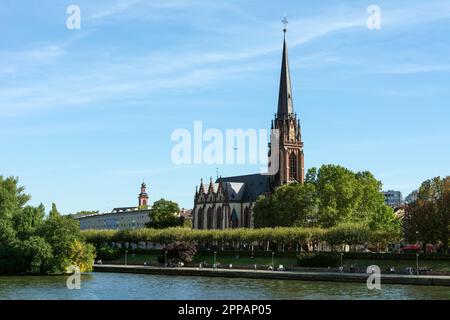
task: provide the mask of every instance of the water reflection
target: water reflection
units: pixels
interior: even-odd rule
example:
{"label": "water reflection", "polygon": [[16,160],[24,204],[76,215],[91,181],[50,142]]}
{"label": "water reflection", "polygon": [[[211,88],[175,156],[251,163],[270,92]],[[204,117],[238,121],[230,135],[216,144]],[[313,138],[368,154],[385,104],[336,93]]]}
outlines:
{"label": "water reflection", "polygon": [[381,290],[368,290],[364,283],[313,282],[303,281],[248,279],[162,276],[131,274],[97,273],[82,274],[81,290],[68,290],[66,286],[67,277],[60,276],[28,277],[0,277],[0,299],[83,299],[87,300],[108,299],[260,299],[405,299],[450,299],[450,287],[383,285]]}

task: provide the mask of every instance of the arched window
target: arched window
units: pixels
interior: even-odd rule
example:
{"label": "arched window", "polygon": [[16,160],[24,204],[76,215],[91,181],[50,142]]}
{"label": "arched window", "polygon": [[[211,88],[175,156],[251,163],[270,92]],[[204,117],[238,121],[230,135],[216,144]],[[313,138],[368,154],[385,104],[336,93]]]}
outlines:
{"label": "arched window", "polygon": [[223,211],[225,220],[224,225],[224,229],[230,227],[230,207],[228,205],[223,207]]}
{"label": "arched window", "polygon": [[200,208],[198,212],[198,229],[203,229],[204,225],[204,209],[202,208]]}
{"label": "arched window", "polygon": [[217,229],[223,229],[223,218],[222,207],[218,207],[217,212]]}
{"label": "arched window", "polygon": [[246,209],[245,207],[244,214],[244,227],[246,228],[250,228],[250,212],[248,206]]}
{"label": "arched window", "polygon": [[290,169],[289,175],[289,179],[290,181],[294,181],[298,180],[297,177],[297,158],[295,154],[293,152],[290,156],[289,161],[289,165],[290,165],[289,169]]}
{"label": "arched window", "polygon": [[209,208],[207,212],[207,229],[213,229],[213,209],[211,208]]}
{"label": "arched window", "polygon": [[239,226],[239,219],[237,215],[236,210],[233,208],[231,215],[231,227],[234,228],[238,228]]}

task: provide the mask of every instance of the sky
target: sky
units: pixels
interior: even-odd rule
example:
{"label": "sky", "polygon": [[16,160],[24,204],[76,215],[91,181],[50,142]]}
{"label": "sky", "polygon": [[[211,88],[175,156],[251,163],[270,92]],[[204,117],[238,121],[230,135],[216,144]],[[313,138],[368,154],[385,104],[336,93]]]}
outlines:
{"label": "sky", "polygon": [[[405,196],[430,177],[450,175],[450,4],[448,0],[410,1],[343,1],[133,0],[94,1],[90,0],[45,0],[39,1],[3,0],[0,10],[0,176],[16,176],[32,197],[31,205],[42,203],[49,209],[53,201],[64,214],[85,210],[108,211],[115,207],[136,206],[141,181],[146,181],[151,202],[163,198],[175,201],[185,208],[192,208],[196,185],[218,175],[226,176],[260,172],[260,164],[207,164],[175,165],[170,155],[176,143],[171,140],[172,133],[182,127],[193,133],[194,121],[202,121],[204,129],[268,129],[277,107],[283,33],[281,20],[285,13],[289,22],[287,35],[294,107],[301,122],[306,169],[327,164],[338,164],[355,171],[368,170],[383,183],[383,189],[400,190]],[[369,5],[377,5],[381,11],[381,29],[367,29]],[[80,29],[67,29],[68,5],[77,5],[80,9]]]}

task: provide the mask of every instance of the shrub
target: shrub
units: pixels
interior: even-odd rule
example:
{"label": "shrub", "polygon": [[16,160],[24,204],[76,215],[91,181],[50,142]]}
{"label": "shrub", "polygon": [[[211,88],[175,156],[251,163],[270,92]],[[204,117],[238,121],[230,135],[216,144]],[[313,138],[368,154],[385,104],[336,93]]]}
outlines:
{"label": "shrub", "polygon": [[120,249],[106,246],[101,246],[97,251],[97,258],[103,260],[115,260],[120,258],[122,254],[122,253]]}
{"label": "shrub", "polygon": [[298,256],[298,265],[304,267],[324,267],[322,268],[331,267],[336,267],[340,266],[340,255],[336,254],[312,253],[314,254],[302,254]]}
{"label": "shrub", "polygon": [[[197,251],[195,244],[188,242],[175,241],[171,243],[166,247],[167,255],[167,260],[173,262],[191,262]],[[161,256],[157,258],[160,263],[165,263],[165,254]]]}

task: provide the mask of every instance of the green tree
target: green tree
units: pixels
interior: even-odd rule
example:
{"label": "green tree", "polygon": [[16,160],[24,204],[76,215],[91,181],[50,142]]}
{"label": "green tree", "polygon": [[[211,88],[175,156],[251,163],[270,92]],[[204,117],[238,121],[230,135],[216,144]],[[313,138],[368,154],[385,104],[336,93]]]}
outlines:
{"label": "green tree", "polygon": [[450,175],[445,178],[436,177],[423,182],[417,193],[417,200],[409,204],[406,209],[404,220],[405,233],[407,238],[410,242],[417,241],[427,244],[436,244],[440,242],[445,251],[447,251],[449,242],[450,232]]}
{"label": "green tree", "polygon": [[34,234],[37,228],[43,223],[45,215],[45,208],[42,203],[37,207],[27,206],[17,213],[13,218],[14,229],[15,229],[19,238],[23,240],[28,237],[32,234]]}
{"label": "green tree", "polygon": [[50,212],[49,213],[49,219],[54,219],[62,215],[58,212],[58,211],[55,203],[52,203],[52,207]]}
{"label": "green tree", "polygon": [[18,178],[11,177],[5,178],[2,176],[0,176],[0,219],[10,219],[18,213],[25,205],[29,201],[31,197],[24,193],[25,188],[18,185]]}
{"label": "green tree", "polygon": [[70,214],[68,215],[72,217],[77,216],[81,216],[97,214],[100,212],[97,210],[82,210],[84,211],[80,211],[73,214]]}
{"label": "green tree", "polygon": [[37,236],[33,236],[28,239],[21,242],[19,247],[18,254],[20,258],[24,264],[25,271],[37,274],[41,274],[47,271],[51,264],[51,260],[53,256],[52,249],[51,245],[42,238]]}
{"label": "green tree", "polygon": [[13,245],[16,240],[16,236],[17,234],[13,227],[11,222],[6,219],[0,219],[0,247],[9,247]]}
{"label": "green tree", "polygon": [[63,273],[72,263],[69,254],[71,252],[72,244],[76,241],[80,239],[80,234],[78,222],[66,216],[60,216],[54,204],[53,204],[52,209],[48,217],[37,231],[38,235],[45,239],[51,246],[53,250],[53,255],[51,263],[50,273]]}
{"label": "green tree", "polygon": [[308,226],[328,228],[344,223],[362,223],[368,225],[373,230],[390,230],[394,231],[399,229],[400,224],[392,209],[384,204],[384,196],[381,191],[381,183],[368,171],[355,173],[343,167],[335,165],[324,165],[318,169],[312,168],[308,170],[304,184],[294,183],[278,187],[272,195],[259,197],[254,208],[255,227],[298,226],[304,227]]}
{"label": "green tree", "polygon": [[295,226],[302,227],[313,225],[316,221],[318,201],[317,200],[315,186],[310,183],[301,184],[297,183],[292,183],[277,188],[272,196],[268,197],[263,196],[257,199],[254,209],[254,219],[255,227]]}
{"label": "green tree", "polygon": [[24,193],[24,188],[18,185],[18,178],[6,178],[0,177],[0,273],[49,273],[60,274],[65,272],[67,267],[71,265],[78,265],[88,271],[93,261],[94,251],[92,246],[83,242],[77,221],[66,216],[60,216],[55,204],[45,220],[45,209],[42,204],[37,207],[25,206],[30,197]]}
{"label": "green tree", "polygon": [[317,172],[315,183],[319,200],[319,225],[326,228],[335,226],[342,223],[362,223],[366,224],[373,230],[390,230],[394,231],[399,229],[400,224],[392,209],[384,203],[384,196],[381,190],[382,184],[368,171],[359,172],[355,173],[345,168],[335,165],[323,165]]}
{"label": "green tree", "polygon": [[161,229],[165,228],[182,226],[184,220],[177,216],[180,210],[180,209],[178,204],[169,200],[161,199],[154,202],[150,210],[149,216],[151,221],[145,225],[150,228]]}

